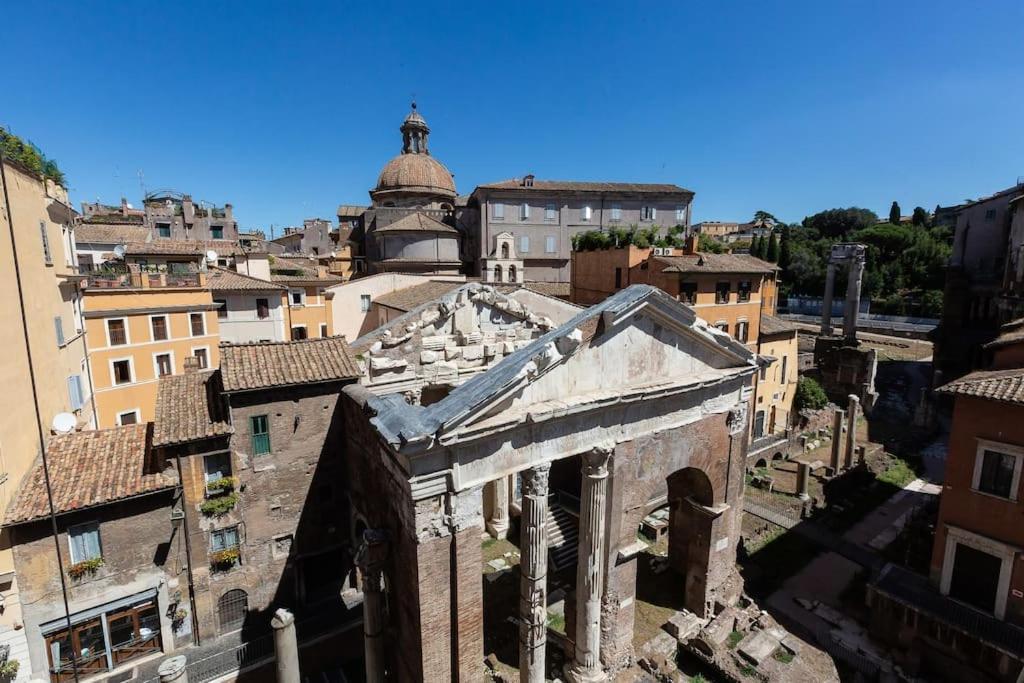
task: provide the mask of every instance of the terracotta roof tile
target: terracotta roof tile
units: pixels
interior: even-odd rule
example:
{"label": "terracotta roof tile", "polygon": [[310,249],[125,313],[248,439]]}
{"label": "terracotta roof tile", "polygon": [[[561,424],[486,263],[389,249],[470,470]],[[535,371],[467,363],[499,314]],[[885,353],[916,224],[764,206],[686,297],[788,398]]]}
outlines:
{"label": "terracotta roof tile", "polygon": [[234,432],[228,421],[227,413],[220,391],[220,377],[217,371],[191,372],[161,378],[158,383],[153,440],[154,446],[164,446],[230,434]]}
{"label": "terracotta roof tile", "polygon": [[338,206],[336,214],[339,218],[344,217],[353,218],[361,216],[368,208],[364,206],[354,205],[345,205],[343,204]]}
{"label": "terracotta roof tile", "polygon": [[669,265],[663,272],[694,273],[770,274],[776,271],[777,267],[770,263],[749,255],[737,254],[726,254],[700,253],[691,255],[669,256],[654,256],[653,259]]}
{"label": "terracotta roof tile", "polygon": [[936,389],[939,393],[970,396],[1016,404],[1024,406],[1024,368],[1014,368],[1014,369],[974,372]]}
{"label": "terracotta roof tile", "polygon": [[376,298],[374,303],[403,312],[407,312],[423,304],[440,297],[449,292],[462,286],[466,282],[456,281],[431,281],[397,290]]}
{"label": "terracotta roof tile", "polygon": [[458,230],[432,217],[426,215],[420,212],[416,212],[405,216],[398,220],[384,227],[375,229],[374,232],[378,233],[389,232],[418,232],[441,233],[458,233]]}
{"label": "terracotta roof tile", "polygon": [[237,291],[242,290],[285,290],[284,286],[233,271],[217,267],[208,267],[207,282],[210,289],[215,290]]}
{"label": "terracotta roof tile", "polygon": [[[148,423],[117,427],[103,430],[75,432],[52,437],[47,451],[54,506],[58,514],[89,508],[134,496],[177,486],[178,478],[173,468],[159,467],[149,447],[150,436]],[[9,525],[40,519],[49,514],[42,462],[39,458],[28,473],[8,510],[4,524]]]}
{"label": "terracotta roof tile", "polygon": [[330,337],[286,342],[266,342],[243,344],[220,344],[222,381],[225,392],[240,391],[309,383],[354,379],[361,375],[350,347],[343,336]]}
{"label": "terracotta roof tile", "polygon": [[136,225],[116,224],[83,224],[75,227],[74,231],[76,243],[85,244],[117,244],[123,242],[144,242],[151,236],[148,228]]}

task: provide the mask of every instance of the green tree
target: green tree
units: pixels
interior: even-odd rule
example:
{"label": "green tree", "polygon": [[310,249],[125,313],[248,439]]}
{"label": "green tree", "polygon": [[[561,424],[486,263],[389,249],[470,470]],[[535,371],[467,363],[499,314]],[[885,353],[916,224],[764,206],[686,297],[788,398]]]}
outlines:
{"label": "green tree", "polygon": [[922,207],[919,206],[914,208],[912,216],[912,224],[919,227],[929,227],[930,217],[927,211]]}
{"label": "green tree", "polygon": [[749,250],[750,254],[754,256],[757,256],[759,252],[761,239],[759,236],[755,235],[752,239]]}
{"label": "green tree", "polygon": [[768,225],[766,226],[774,226],[780,221],[772,214],[763,210],[755,211],[752,221],[760,226]]}
{"label": "green tree", "polygon": [[818,232],[821,236],[841,239],[853,231],[871,226],[878,223],[878,215],[871,211],[857,207],[829,209],[805,218],[803,222],[803,226]]}
{"label": "green tree", "polygon": [[767,244],[766,253],[766,260],[775,263],[779,262],[779,245],[775,234],[773,231]]}
{"label": "green tree", "polygon": [[698,251],[710,253],[724,253],[725,249],[724,245],[720,242],[712,238],[705,234],[699,234],[698,239]]}
{"label": "green tree", "polygon": [[784,270],[788,269],[791,261],[791,228],[788,226],[783,226],[780,230],[780,244],[778,264],[780,268]]}
{"label": "green tree", "polygon": [[900,222],[901,216],[901,211],[899,206],[897,202],[893,201],[890,209],[889,216],[889,222],[897,226]]}
{"label": "green tree", "polygon": [[766,260],[767,258],[768,244],[768,240],[765,236],[761,236],[758,241],[757,247],[758,247],[757,253],[755,254],[759,259]]}
{"label": "green tree", "polygon": [[805,376],[799,377],[797,388],[794,397],[794,406],[797,411],[806,409],[815,410],[825,407],[828,401],[827,396],[821,386],[815,379]]}

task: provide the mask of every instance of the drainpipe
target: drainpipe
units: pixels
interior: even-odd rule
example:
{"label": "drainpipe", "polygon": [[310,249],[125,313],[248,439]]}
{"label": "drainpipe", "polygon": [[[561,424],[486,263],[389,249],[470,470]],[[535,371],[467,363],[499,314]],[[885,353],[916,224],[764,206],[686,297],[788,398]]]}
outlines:
{"label": "drainpipe", "polygon": [[175,456],[179,479],[179,487],[183,518],[182,523],[185,545],[187,569],[187,578],[189,593],[189,601],[191,609],[193,637],[194,645],[199,646],[201,642],[195,597],[192,558],[187,509],[184,493],[184,481],[180,456]]}
{"label": "drainpipe", "polygon": [[[0,184],[2,184],[4,201],[11,241],[13,261],[22,327],[27,359],[34,408],[36,416],[36,428],[44,475],[52,534],[54,540],[67,628],[70,638],[72,626],[70,615],[68,595],[55,511],[44,435],[35,377],[32,353],[28,330],[25,303],[18,259],[17,247],[7,183],[2,149],[0,149]],[[79,681],[76,655],[72,649],[71,663],[74,680]]]}

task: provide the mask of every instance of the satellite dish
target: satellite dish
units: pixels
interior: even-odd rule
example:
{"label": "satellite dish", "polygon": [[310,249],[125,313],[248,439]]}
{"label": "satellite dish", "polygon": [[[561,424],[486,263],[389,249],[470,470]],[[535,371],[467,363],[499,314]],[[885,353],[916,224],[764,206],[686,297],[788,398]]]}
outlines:
{"label": "satellite dish", "polygon": [[134,208],[132,204],[131,203],[127,203],[126,206],[126,208],[131,210],[132,209]]}
{"label": "satellite dish", "polygon": [[337,252],[336,250],[332,250],[330,255],[331,255],[332,258],[336,258],[337,256]]}
{"label": "satellite dish", "polygon": [[77,420],[75,416],[70,413],[63,412],[58,414],[53,418],[52,425],[52,430],[60,434],[66,434],[74,431],[77,424]]}
{"label": "satellite dish", "polygon": [[218,259],[218,255],[216,251],[211,249],[206,252],[206,260],[208,264],[215,264]]}
{"label": "satellite dish", "polygon": [[113,252],[118,259],[123,259],[127,250],[123,244],[119,244],[114,247]]}

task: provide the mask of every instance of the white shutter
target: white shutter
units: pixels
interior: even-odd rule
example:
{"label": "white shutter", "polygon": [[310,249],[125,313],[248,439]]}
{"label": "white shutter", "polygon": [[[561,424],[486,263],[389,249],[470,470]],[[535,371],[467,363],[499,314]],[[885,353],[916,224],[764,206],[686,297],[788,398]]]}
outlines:
{"label": "white shutter", "polygon": [[504,219],[504,203],[497,203],[493,205],[493,218],[498,219]]}
{"label": "white shutter", "polygon": [[556,238],[553,236],[547,236],[546,239],[545,249],[546,253],[556,253]]}
{"label": "white shutter", "polygon": [[585,205],[582,210],[582,221],[591,221],[592,211],[590,205]]}
{"label": "white shutter", "polygon": [[650,218],[652,221],[656,219],[656,208],[651,206],[650,211]]}
{"label": "white shutter", "polygon": [[529,204],[525,202],[521,204],[520,215],[521,219],[525,220],[529,218]]}
{"label": "white shutter", "polygon": [[83,404],[83,395],[80,375],[72,375],[67,378],[67,383],[69,398],[69,403],[72,410],[78,410],[82,408]]}
{"label": "white shutter", "polygon": [[528,253],[530,244],[529,236],[524,235],[520,237],[520,250],[519,248],[520,255]]}

